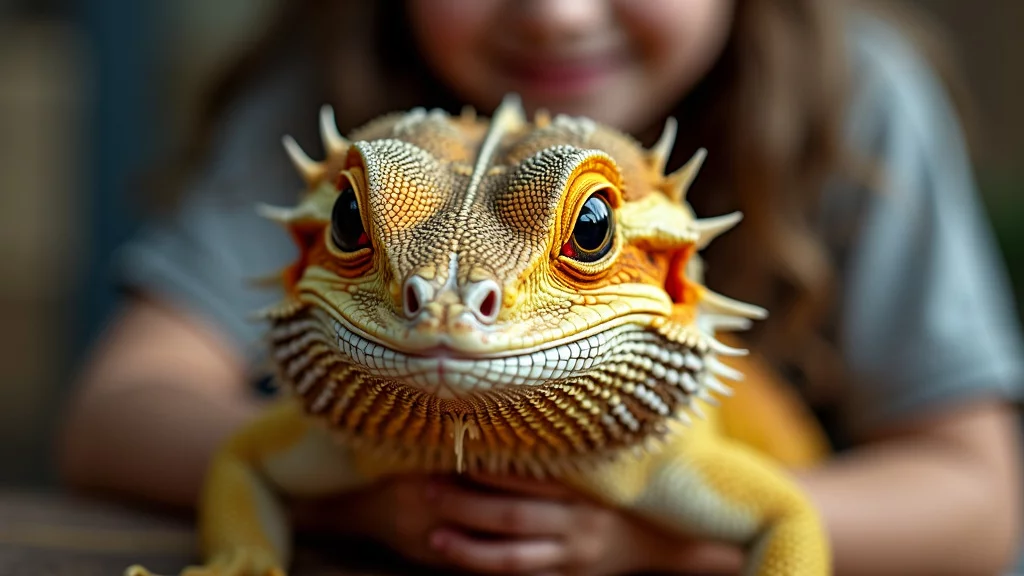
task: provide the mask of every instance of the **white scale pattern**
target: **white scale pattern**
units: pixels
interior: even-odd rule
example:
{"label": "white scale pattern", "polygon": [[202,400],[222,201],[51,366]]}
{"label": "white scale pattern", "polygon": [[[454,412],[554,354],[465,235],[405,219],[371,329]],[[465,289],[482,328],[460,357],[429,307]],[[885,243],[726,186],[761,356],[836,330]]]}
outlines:
{"label": "white scale pattern", "polygon": [[[308,396],[316,383],[324,383],[310,403],[312,412],[320,412],[332,406],[335,412],[345,409],[363,376],[402,380],[431,392],[442,384],[438,364],[445,362],[444,384],[475,392],[508,386],[538,386],[555,380],[613,393],[606,395],[606,412],[591,412],[592,399],[584,399],[578,406],[598,419],[613,437],[621,436],[620,426],[635,434],[641,431],[643,421],[650,417],[634,414],[625,398],[631,398],[645,410],[661,417],[689,418],[678,411],[681,404],[700,417],[695,400],[715,401],[710,392],[729,394],[729,389],[714,376],[737,380],[743,375],[715,358],[717,351],[736,352],[698,331],[688,331],[674,342],[637,326],[623,326],[570,343],[525,355],[493,358],[455,360],[408,356],[374,343],[348,330],[319,309],[313,315],[280,322],[269,334],[277,345],[275,354],[299,395]],[[340,359],[343,366],[350,361],[352,365],[325,381]],[[325,334],[325,327],[333,324],[334,337]],[[310,347],[317,343],[328,346],[318,351]],[[662,396],[667,393],[675,405],[669,405]],[[341,354],[323,354],[323,349]]]}
{"label": "white scale pattern", "polygon": [[334,321],[333,326],[336,333],[336,344],[340,352],[354,363],[361,366],[372,376],[403,380],[427,390],[434,390],[442,386],[467,392],[509,386],[538,386],[553,380],[565,380],[585,374],[595,367],[609,362],[611,356],[618,354],[625,341],[636,337],[629,335],[638,331],[637,327],[623,326],[573,342],[524,355],[473,359],[469,358],[446,358],[407,355],[376,344],[346,329],[340,322]]}

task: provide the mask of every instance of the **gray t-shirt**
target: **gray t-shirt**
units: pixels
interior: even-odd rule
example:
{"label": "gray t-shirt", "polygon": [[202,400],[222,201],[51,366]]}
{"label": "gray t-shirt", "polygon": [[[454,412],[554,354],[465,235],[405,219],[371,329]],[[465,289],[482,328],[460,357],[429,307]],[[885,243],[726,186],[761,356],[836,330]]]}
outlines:
{"label": "gray t-shirt", "polygon": [[[850,48],[857,80],[848,118],[848,143],[869,158],[879,158],[890,179],[882,194],[841,187],[826,191],[821,226],[828,230],[840,229],[860,217],[861,233],[835,257],[843,263],[837,340],[854,382],[841,399],[839,418],[844,435],[855,435],[915,411],[985,395],[1018,399],[1024,379],[1024,351],[1007,280],[977,195],[963,140],[948,100],[927,65],[895,31],[875,20],[859,19],[850,24]],[[292,118],[303,96],[298,82],[273,82],[253,94],[227,118],[207,171],[186,194],[182,208],[167,220],[153,223],[120,251],[116,273],[121,284],[154,294],[201,315],[229,337],[257,365],[263,356],[262,325],[249,319],[253,311],[276,301],[277,292],[253,286],[252,279],[277,271],[297,255],[290,239],[277,225],[256,215],[254,203],[293,204],[302,184],[281,149],[280,135],[306,129],[316,118]],[[307,150],[316,149],[315,139],[299,140]]]}

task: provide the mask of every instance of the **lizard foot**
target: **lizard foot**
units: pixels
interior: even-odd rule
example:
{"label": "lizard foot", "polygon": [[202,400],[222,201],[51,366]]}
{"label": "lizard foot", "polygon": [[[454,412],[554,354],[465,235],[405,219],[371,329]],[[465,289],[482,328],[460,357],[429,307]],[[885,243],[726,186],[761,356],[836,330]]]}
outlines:
{"label": "lizard foot", "polygon": [[[213,557],[206,565],[186,567],[179,576],[286,576],[285,571],[261,551],[239,550]],[[125,571],[124,576],[157,576],[141,565],[133,565]]]}

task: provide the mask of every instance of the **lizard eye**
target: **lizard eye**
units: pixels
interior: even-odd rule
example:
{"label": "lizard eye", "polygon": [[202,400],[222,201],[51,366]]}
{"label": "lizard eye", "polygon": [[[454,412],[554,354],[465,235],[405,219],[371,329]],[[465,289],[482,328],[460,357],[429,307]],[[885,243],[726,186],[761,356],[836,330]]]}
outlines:
{"label": "lizard eye", "polygon": [[354,252],[369,245],[369,239],[364,229],[357,199],[354,189],[350,183],[343,181],[340,187],[340,193],[332,209],[332,240],[339,249],[346,252]]}
{"label": "lizard eye", "polygon": [[582,262],[595,262],[604,256],[610,251],[612,243],[614,222],[610,205],[603,195],[598,193],[589,197],[582,207],[574,225],[573,232],[570,239],[562,248],[562,254]]}

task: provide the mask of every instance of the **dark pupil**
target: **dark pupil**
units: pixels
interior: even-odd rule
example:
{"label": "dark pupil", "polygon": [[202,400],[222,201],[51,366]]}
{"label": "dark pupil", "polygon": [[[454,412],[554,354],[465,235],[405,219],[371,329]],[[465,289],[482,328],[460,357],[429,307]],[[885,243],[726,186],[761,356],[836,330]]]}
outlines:
{"label": "dark pupil", "polygon": [[334,205],[332,212],[332,233],[335,244],[344,251],[353,251],[359,249],[363,233],[363,228],[358,205],[354,190],[349,186],[342,190]]}
{"label": "dark pupil", "polygon": [[594,251],[600,249],[605,242],[610,227],[610,211],[605,201],[599,197],[593,195],[583,206],[577,220],[574,231],[575,242],[580,249],[587,251]]}

